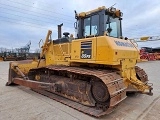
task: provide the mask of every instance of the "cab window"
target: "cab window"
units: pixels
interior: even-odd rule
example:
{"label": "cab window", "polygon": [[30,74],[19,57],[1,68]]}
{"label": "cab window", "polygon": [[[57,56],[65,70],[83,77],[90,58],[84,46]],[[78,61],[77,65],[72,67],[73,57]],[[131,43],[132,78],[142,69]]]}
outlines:
{"label": "cab window", "polygon": [[98,31],[99,27],[99,15],[94,15],[90,17],[84,19],[84,33],[83,34],[84,36],[97,35],[99,34],[99,29]]}

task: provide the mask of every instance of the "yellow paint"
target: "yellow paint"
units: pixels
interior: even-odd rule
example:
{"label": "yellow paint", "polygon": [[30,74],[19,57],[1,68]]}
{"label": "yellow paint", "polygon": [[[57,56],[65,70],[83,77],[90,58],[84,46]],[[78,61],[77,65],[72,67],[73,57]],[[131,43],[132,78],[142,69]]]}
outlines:
{"label": "yellow paint", "polygon": [[[21,71],[26,75],[29,71],[29,70],[33,68],[37,68],[38,62],[38,61],[27,60],[27,63],[26,61],[25,63],[26,60],[23,61],[25,62],[22,61],[18,61],[10,62],[10,68],[14,70],[19,76],[21,74],[19,73],[18,72],[15,68],[15,66],[18,66]],[[45,61],[46,60],[41,60],[39,66],[40,67],[46,66]]]}
{"label": "yellow paint", "polygon": [[88,15],[92,13],[95,13],[96,12],[104,9],[105,11],[106,7],[104,6],[100,7],[98,7],[98,8],[87,12],[83,12],[79,13],[78,17],[86,17],[84,16]]}
{"label": "yellow paint", "polygon": [[139,39],[145,41],[148,40],[149,36],[144,36],[146,37],[142,37]]}
{"label": "yellow paint", "polygon": [[[45,41],[48,43],[46,44],[47,48],[42,52],[45,56],[46,60],[41,60],[39,67],[50,65],[61,65],[72,66],[74,65],[79,66],[84,64],[91,65],[95,65],[95,66],[100,64],[103,65],[118,69],[120,72],[120,74],[124,80],[124,84],[125,83],[127,87],[131,85],[140,91],[144,91],[150,87],[146,85],[139,80],[137,79],[136,75],[135,68],[134,68],[139,57],[139,50],[130,42],[132,41],[122,39],[114,38],[106,36],[98,36],[100,37],[95,37],[80,39],[72,40],[71,42],[59,44],[54,44],[54,41]],[[35,68],[37,67],[38,61],[31,61],[27,63],[17,62],[12,62],[11,64],[11,68],[13,69],[17,72],[14,68],[16,64],[24,74],[27,74],[30,69]],[[90,43],[90,47],[88,48],[83,48],[86,49],[91,49],[91,58],[89,59],[85,59],[81,58],[81,56],[84,52],[84,50],[81,50],[84,43]]]}
{"label": "yellow paint", "polygon": [[[149,87],[137,79],[135,71],[135,68],[134,68],[139,57],[139,50],[130,42],[132,41],[122,39],[114,38],[106,36],[102,36],[98,37],[94,37],[81,39],[73,40],[69,43],[57,44],[50,44],[49,49],[51,51],[47,51],[46,53],[46,65],[54,64],[59,65],[65,65],[70,66],[74,65],[78,66],[84,64],[96,64],[94,65],[100,64],[108,66],[112,66],[114,68],[119,69],[120,73],[123,78],[126,85],[126,86],[133,85],[136,89],[141,91],[145,91],[145,89],[149,89]],[[82,59],[80,54],[84,53],[84,52],[81,47],[81,43],[85,43],[83,42],[90,42],[92,43],[91,48],[91,59]],[[50,57],[47,57],[52,55],[51,60],[47,60]]]}

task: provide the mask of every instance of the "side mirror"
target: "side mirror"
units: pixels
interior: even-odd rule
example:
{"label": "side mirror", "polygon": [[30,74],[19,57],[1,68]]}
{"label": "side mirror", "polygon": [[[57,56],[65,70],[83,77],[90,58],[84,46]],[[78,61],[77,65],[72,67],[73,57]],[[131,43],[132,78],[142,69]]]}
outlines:
{"label": "side mirror", "polygon": [[109,28],[107,30],[109,34],[112,30],[112,28]]}

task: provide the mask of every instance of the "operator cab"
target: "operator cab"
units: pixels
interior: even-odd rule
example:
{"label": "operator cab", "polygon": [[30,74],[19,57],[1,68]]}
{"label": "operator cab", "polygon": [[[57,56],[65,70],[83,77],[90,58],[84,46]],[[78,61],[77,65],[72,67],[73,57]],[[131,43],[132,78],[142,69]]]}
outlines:
{"label": "operator cab", "polygon": [[77,29],[77,38],[79,39],[87,37],[99,36],[103,36],[106,35],[112,37],[118,38],[122,36],[121,19],[122,21],[122,12],[119,11],[121,10],[116,10],[116,8],[111,7],[107,9],[104,7],[100,7],[100,8],[87,12],[83,12],[79,14],[76,13],[77,25],[75,28]]}

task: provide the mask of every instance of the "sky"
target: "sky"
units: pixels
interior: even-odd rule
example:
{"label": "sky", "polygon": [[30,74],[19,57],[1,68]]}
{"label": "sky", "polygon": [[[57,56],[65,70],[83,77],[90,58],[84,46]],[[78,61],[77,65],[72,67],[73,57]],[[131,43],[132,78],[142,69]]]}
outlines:
{"label": "sky", "polygon": [[[160,15],[159,17],[160,9],[160,0],[141,0],[137,1],[133,0],[66,0],[29,0],[0,0],[0,47],[11,48],[16,48],[25,46],[31,40],[31,52],[34,52],[35,49],[39,48],[39,44],[38,44],[41,39],[45,40],[45,35],[46,37],[48,29],[52,30],[52,39],[57,39],[57,25],[63,23],[62,31],[71,33],[75,34],[74,26],[75,18],[74,9],[79,13],[84,11],[88,11],[97,8],[101,6],[111,7],[112,5],[123,12],[123,19],[122,23],[123,35],[124,37],[133,38],[138,38],[144,36],[160,36]],[[148,47],[160,47],[160,41],[153,41],[151,42],[138,42],[139,47],[147,46]]]}

